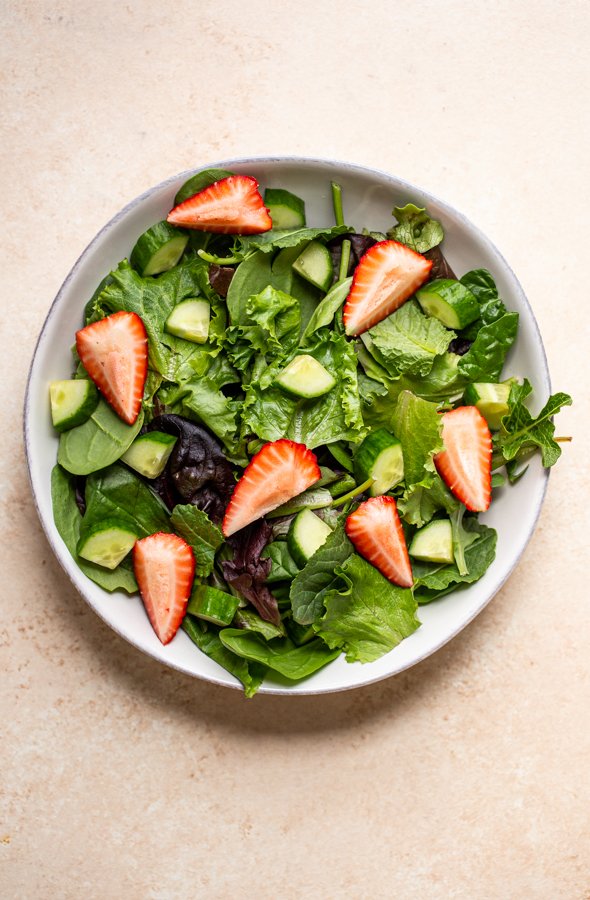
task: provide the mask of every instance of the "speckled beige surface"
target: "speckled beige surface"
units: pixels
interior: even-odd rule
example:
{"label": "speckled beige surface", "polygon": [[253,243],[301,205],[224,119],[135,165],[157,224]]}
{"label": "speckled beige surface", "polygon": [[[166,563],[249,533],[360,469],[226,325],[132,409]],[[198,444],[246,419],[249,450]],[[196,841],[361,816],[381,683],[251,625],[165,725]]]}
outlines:
{"label": "speckled beige surface", "polygon": [[[466,3],[314,2],[55,3],[1,2],[2,358],[3,401],[0,667],[0,895],[7,898],[234,898],[467,898],[581,899],[590,897],[590,725],[588,561],[588,346],[587,281],[588,15],[584,2]],[[544,334],[554,387],[573,391],[578,403],[561,416],[559,430],[575,437],[553,474],[538,529],[516,573],[483,614],[441,652],[402,676],[349,694],[294,699],[266,696],[253,701],[166,670],[124,643],[88,610],[50,554],[31,502],[22,452],[20,418],[27,368],[38,331],[60,282],[91,237],[129,199],[170,174],[219,157],[275,153],[333,156],[386,169],[422,185],[465,211],[499,245],[522,281]]]}

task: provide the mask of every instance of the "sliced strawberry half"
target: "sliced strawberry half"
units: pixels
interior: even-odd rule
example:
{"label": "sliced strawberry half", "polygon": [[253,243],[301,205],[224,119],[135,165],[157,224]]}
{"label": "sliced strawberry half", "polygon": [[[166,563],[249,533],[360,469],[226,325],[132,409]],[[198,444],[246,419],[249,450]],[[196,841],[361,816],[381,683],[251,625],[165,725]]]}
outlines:
{"label": "sliced strawberry half", "polygon": [[168,644],[177,632],[185,613],[194,578],[195,563],[192,549],[183,539],[174,534],[157,533],[137,541],[133,549],[133,559],[134,571],[144,605],[153,628],[162,644]]}
{"label": "sliced strawberry half", "polygon": [[258,182],[250,176],[232,175],[216,182],[186,200],[172,209],[167,218],[169,223],[191,229],[227,234],[251,234],[264,232],[272,229],[272,220],[258,189]]}
{"label": "sliced strawberry half", "polygon": [[359,335],[375,325],[400,307],[427,280],[433,263],[406,246],[394,241],[389,240],[376,243],[362,256],[355,270],[352,285],[343,309],[343,318],[346,334],[351,335]]}
{"label": "sliced strawberry half", "polygon": [[434,459],[437,470],[453,494],[458,499],[471,511],[484,511],[488,509],[491,501],[492,440],[490,431],[485,419],[475,406],[463,406],[444,413],[442,417],[443,424],[442,435],[444,450],[437,454]]}
{"label": "sliced strawberry half", "polygon": [[321,474],[315,454],[304,445],[284,438],[265,445],[252,459],[235,487],[226,511],[222,526],[223,534],[228,537],[305,490],[321,478]]}
{"label": "sliced strawberry half", "polygon": [[140,411],[147,372],[148,351],[146,330],[138,314],[123,311],[110,315],[76,332],[76,348],[81,361],[88,374],[106,400],[120,417],[130,425],[135,422]]}
{"label": "sliced strawberry half", "polygon": [[395,499],[388,496],[378,496],[361,503],[357,510],[348,516],[345,526],[346,534],[359,554],[378,569],[388,580],[397,585],[408,588],[413,585],[413,576],[403,529],[398,513]]}

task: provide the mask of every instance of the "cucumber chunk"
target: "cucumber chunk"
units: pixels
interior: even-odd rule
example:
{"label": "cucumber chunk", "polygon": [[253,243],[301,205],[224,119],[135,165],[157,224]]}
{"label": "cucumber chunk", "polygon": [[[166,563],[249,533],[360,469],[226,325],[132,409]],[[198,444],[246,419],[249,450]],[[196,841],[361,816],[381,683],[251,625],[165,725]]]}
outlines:
{"label": "cucumber chunk", "polygon": [[176,437],[162,432],[152,431],[137,437],[122,456],[121,460],[144,477],[153,480],[162,474],[176,442]]}
{"label": "cucumber chunk", "polygon": [[478,318],[480,313],[478,302],[474,296],[461,282],[450,279],[439,279],[431,282],[421,289],[417,291],[416,296],[424,312],[428,315],[438,319],[448,328],[459,330],[464,328]]}
{"label": "cucumber chunk", "polygon": [[327,247],[319,241],[311,241],[292,264],[293,269],[306,280],[323,291],[327,291],[333,281],[333,267],[332,258]]}
{"label": "cucumber chunk", "polygon": [[187,612],[199,618],[217,625],[226,626],[231,623],[240,604],[240,599],[232,595],[211,586],[196,583],[192,591],[187,608]]}
{"label": "cucumber chunk", "polygon": [[466,405],[476,406],[487,422],[490,430],[499,430],[501,426],[501,420],[509,411],[508,401],[511,387],[510,383],[474,383],[467,386],[464,393],[463,400]]}
{"label": "cucumber chunk", "polygon": [[359,446],[355,454],[355,473],[357,481],[361,484],[372,478],[373,484],[370,489],[371,496],[377,496],[385,493],[404,479],[404,464],[401,442],[384,428],[380,428],[368,435]]}
{"label": "cucumber chunk", "polygon": [[329,392],[336,385],[336,379],[316,360],[311,355],[303,354],[294,358],[282,371],[276,379],[276,383],[286,392],[291,395],[308,399],[316,398]]}
{"label": "cucumber chunk", "polygon": [[433,521],[416,532],[409,548],[409,554],[416,559],[430,562],[451,564],[454,560],[452,526],[449,519],[441,519]]}
{"label": "cucumber chunk", "polygon": [[99,395],[96,387],[93,382],[87,379],[58,380],[50,384],[50,401],[52,422],[55,429],[60,432],[68,430],[85,422],[95,410],[99,400]]}
{"label": "cucumber chunk", "polygon": [[130,255],[130,264],[143,276],[153,276],[167,271],[175,266],[179,261],[188,242],[189,237],[187,233],[171,225],[164,220],[151,227],[139,237]]}
{"label": "cucumber chunk", "polygon": [[77,546],[77,554],[86,560],[111,570],[116,568],[133,547],[138,537],[136,533],[132,531],[128,524],[112,518],[107,518],[82,534]]}
{"label": "cucumber chunk", "polygon": [[174,308],[168,317],[165,324],[165,330],[169,333],[196,343],[206,343],[208,336],[210,317],[210,303],[205,300],[192,298],[180,302]]}
{"label": "cucumber chunk", "polygon": [[303,566],[325,542],[332,530],[327,524],[309,509],[304,509],[297,514],[290,527],[287,537],[287,545],[293,559],[299,566]]}
{"label": "cucumber chunk", "polygon": [[283,189],[279,189],[267,188],[264,197],[264,202],[269,211],[273,225],[273,229],[290,229],[305,226],[306,222],[305,213],[305,205],[302,199],[288,191]]}

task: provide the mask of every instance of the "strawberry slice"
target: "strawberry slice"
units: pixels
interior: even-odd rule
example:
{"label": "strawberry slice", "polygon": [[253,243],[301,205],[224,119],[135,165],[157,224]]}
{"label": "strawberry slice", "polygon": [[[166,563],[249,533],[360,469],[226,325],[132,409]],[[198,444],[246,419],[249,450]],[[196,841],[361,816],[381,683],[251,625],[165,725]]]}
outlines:
{"label": "strawberry slice", "polygon": [[437,454],[434,459],[437,470],[453,494],[458,499],[471,511],[484,511],[488,509],[491,501],[491,480],[492,438],[487,422],[475,406],[462,406],[443,414],[442,437],[445,449]]}
{"label": "strawberry slice", "polygon": [[285,439],[279,439],[266,445],[253,457],[235,487],[226,511],[222,526],[223,534],[228,537],[305,490],[320,478],[321,474],[315,454],[304,445]]}
{"label": "strawberry slice", "polygon": [[403,529],[398,513],[395,498],[381,495],[364,501],[346,520],[345,530],[348,537],[359,554],[378,569],[386,578],[396,585],[407,588],[411,587],[413,583],[412,571]]}
{"label": "strawberry slice", "polygon": [[76,333],[76,346],[79,357],[88,374],[106,400],[120,417],[130,425],[135,422],[140,411],[147,372],[148,351],[146,330],[142,321],[137,314],[123,311],[115,313],[85,327]]}
{"label": "strawberry slice", "polygon": [[348,335],[359,335],[375,325],[400,307],[427,279],[434,263],[404,245],[394,241],[388,240],[374,244],[361,258],[355,270],[352,285],[344,306],[343,315],[345,330]]}
{"label": "strawberry slice", "polygon": [[258,182],[250,176],[232,175],[216,182],[174,207],[167,217],[169,223],[191,229],[224,234],[253,234],[267,231],[272,228],[272,220],[258,189]]}
{"label": "strawberry slice", "polygon": [[144,605],[153,628],[162,644],[168,644],[177,632],[185,613],[194,578],[195,563],[192,549],[184,540],[175,534],[157,533],[137,541],[133,549],[133,559],[134,571]]}

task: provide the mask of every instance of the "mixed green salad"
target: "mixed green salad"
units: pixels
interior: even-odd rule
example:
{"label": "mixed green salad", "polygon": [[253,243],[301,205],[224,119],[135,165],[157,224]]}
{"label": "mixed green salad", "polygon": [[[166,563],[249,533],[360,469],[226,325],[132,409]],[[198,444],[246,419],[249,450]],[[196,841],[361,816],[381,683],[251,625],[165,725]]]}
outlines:
{"label": "mixed green salad", "polygon": [[488,507],[492,489],[515,482],[525,473],[529,456],[540,451],[543,466],[553,466],[561,453],[551,417],[572,400],[566,393],[553,394],[536,417],[527,409],[531,383],[503,376],[505,360],[518,335],[519,315],[504,306],[491,273],[481,268],[456,275],[443,255],[444,227],[412,202],[395,209],[388,234],[372,231],[372,222],[345,222],[340,187],[333,183],[334,224],[307,225],[304,200],[281,188],[267,188],[263,198],[254,179],[211,168],[195,175],[179,190],[171,214],[139,237],[130,255],[105,277],[86,304],[70,377],[50,385],[52,419],[61,435],[51,486],[55,524],[65,544],[83,573],[107,591],[140,592],[152,625],[165,644],[182,628],[198,648],[241,681],[247,697],[254,695],[268,672],[290,682],[305,678],[344,652],[348,662],[371,662],[388,652],[420,626],[416,609],[480,579],[495,558],[496,532],[477,518]]}

